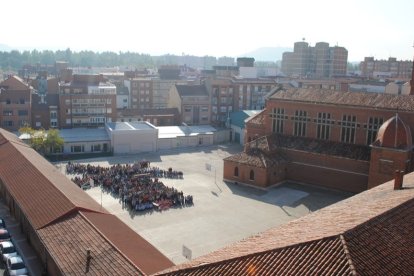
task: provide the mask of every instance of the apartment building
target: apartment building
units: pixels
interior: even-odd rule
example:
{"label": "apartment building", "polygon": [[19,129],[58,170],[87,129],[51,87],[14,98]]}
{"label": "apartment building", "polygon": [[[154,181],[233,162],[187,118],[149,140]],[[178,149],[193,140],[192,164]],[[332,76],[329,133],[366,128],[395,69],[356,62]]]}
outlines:
{"label": "apartment building", "polygon": [[374,57],[365,57],[364,60],[360,64],[361,76],[367,78],[398,78],[404,80],[409,80],[411,76],[413,68],[413,64],[412,61],[407,60],[403,61],[403,60],[398,61],[395,57],[391,57],[387,60],[375,60]]}
{"label": "apartment building", "polygon": [[151,108],[153,107],[153,82],[151,78],[134,78],[130,79],[124,80],[124,86],[128,88],[129,93],[130,101],[128,108],[137,109],[141,110]]}
{"label": "apartment building", "polygon": [[229,114],[234,111],[238,109],[238,93],[236,93],[238,86],[232,82],[231,78],[224,78],[217,77],[213,78],[210,78],[205,81],[205,85],[211,99],[211,124],[218,126],[224,126],[229,118]]}
{"label": "apartment building", "polygon": [[278,84],[272,79],[262,78],[245,78],[235,77],[231,79],[236,88],[236,92],[238,96],[236,100],[237,104],[236,110],[261,110],[265,107],[265,103],[266,97]]}
{"label": "apartment building", "polygon": [[207,90],[205,85],[173,85],[170,90],[170,95],[168,107],[173,108],[177,108],[181,116],[181,121],[189,125],[203,125],[210,124],[210,98]]}
{"label": "apartment building", "polygon": [[103,126],[107,122],[111,122],[116,121],[116,87],[111,83],[105,81],[101,75],[74,75],[72,82],[61,84],[60,88],[59,101],[60,110],[59,111],[60,128],[87,127],[94,127]]}
{"label": "apartment building", "polygon": [[282,58],[282,72],[288,76],[315,77],[328,77],[346,75],[348,52],[346,48],[337,46],[331,47],[325,42],[317,42],[314,47],[310,46],[307,42],[302,41],[294,43],[294,48],[293,52],[284,52]]}
{"label": "apartment building", "polygon": [[33,88],[26,83],[20,78],[16,76],[10,76],[6,79],[0,83],[0,117],[1,127],[7,130],[12,131],[17,131],[21,127],[27,124],[31,124],[31,113],[32,91]]}

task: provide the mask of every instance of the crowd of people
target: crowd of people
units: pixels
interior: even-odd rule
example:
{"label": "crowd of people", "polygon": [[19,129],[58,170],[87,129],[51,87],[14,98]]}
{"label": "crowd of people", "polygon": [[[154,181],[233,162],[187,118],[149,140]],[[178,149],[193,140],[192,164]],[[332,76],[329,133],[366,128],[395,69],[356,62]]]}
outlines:
{"label": "crowd of people", "polygon": [[149,209],[165,210],[171,207],[181,207],[193,204],[193,197],[189,195],[184,196],[183,192],[172,187],[168,187],[161,182],[158,178],[183,178],[183,173],[180,171],[176,171],[171,168],[167,170],[163,170],[157,167],[150,167],[150,161],[135,162],[133,165],[127,164],[123,165],[119,164],[108,167],[97,166],[68,162],[66,166],[66,174],[75,175],[71,180],[80,187],[84,187],[84,185],[92,185],[101,186],[104,191],[110,192],[113,196],[118,197],[124,206],[136,211],[141,211]]}

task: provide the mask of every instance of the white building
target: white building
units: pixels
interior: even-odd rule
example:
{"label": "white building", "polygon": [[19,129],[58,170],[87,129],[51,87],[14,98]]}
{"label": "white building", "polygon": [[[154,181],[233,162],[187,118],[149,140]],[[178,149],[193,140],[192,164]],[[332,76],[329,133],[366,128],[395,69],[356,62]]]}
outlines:
{"label": "white building", "polygon": [[107,123],[105,127],[107,131],[111,141],[111,148],[114,154],[131,154],[145,152],[152,152],[157,150],[158,129],[150,123],[141,121],[142,122],[123,122]]}

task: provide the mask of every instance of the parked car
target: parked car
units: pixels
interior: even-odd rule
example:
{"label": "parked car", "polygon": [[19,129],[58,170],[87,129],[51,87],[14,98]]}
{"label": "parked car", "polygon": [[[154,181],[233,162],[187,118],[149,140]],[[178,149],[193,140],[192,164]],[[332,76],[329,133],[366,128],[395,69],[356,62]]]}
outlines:
{"label": "parked car", "polygon": [[2,218],[0,218],[0,228],[6,229],[4,228],[6,228],[6,224],[4,219]]}
{"label": "parked car", "polygon": [[28,271],[21,257],[22,256],[17,255],[17,256],[9,258],[8,258],[6,263],[7,265],[7,269],[8,275],[12,276],[17,275],[27,275],[28,273]]}
{"label": "parked car", "polygon": [[6,262],[8,258],[17,256],[18,254],[14,245],[11,241],[3,241],[5,242],[0,242],[0,250],[2,257],[3,261]]}
{"label": "parked car", "polygon": [[11,237],[7,229],[0,229],[0,242],[6,241],[10,240]]}

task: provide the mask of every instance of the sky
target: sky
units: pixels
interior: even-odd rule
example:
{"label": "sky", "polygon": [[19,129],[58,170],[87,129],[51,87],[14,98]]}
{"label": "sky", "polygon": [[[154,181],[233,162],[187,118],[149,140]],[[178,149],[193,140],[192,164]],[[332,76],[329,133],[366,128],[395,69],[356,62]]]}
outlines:
{"label": "sky", "polygon": [[67,1],[57,0],[15,0],[2,1],[0,19],[2,26],[0,30],[0,43],[19,49],[57,50],[69,48],[73,51],[90,50],[101,52],[106,51],[130,51],[153,55],[174,54],[178,55],[221,56],[237,57],[262,47],[293,47],[294,42],[305,40],[312,46],[321,41],[344,47],[348,50],[348,61],[361,61],[364,57],[371,56],[377,59],[387,59],[394,56],[399,60],[412,60],[414,55],[414,0],[285,0],[237,0],[118,0],[114,1],[76,0]]}

